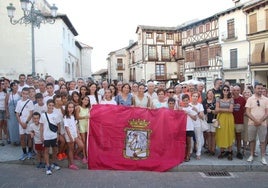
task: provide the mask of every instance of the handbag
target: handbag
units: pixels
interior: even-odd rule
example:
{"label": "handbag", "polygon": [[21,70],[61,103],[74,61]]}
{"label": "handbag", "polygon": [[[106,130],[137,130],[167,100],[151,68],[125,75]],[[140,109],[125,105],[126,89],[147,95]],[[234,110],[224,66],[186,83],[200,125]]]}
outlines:
{"label": "handbag", "polygon": [[209,128],[209,126],[206,120],[204,119],[200,119],[201,127],[201,131],[204,132],[208,130]]}
{"label": "handbag", "polygon": [[213,125],[212,123],[213,127],[217,128],[221,128],[219,127],[219,123],[217,119],[213,119],[212,121]]}
{"label": "handbag", "polygon": [[48,118],[47,113],[45,113],[48,123],[49,127],[50,130],[55,133],[58,131],[58,126],[51,123],[50,122]]}

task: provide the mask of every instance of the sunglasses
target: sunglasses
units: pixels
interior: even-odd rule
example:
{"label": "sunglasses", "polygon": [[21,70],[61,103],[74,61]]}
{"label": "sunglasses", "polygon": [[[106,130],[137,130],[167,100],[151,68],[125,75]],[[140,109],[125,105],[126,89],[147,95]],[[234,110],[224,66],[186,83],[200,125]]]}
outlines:
{"label": "sunglasses", "polygon": [[174,91],[170,91],[167,93],[176,93]]}
{"label": "sunglasses", "polygon": [[257,101],[257,105],[259,108],[260,104],[260,101],[258,99]]}
{"label": "sunglasses", "polygon": [[181,87],[184,88],[188,88],[185,86]]}
{"label": "sunglasses", "polygon": [[229,89],[223,89],[223,91],[229,91]]}

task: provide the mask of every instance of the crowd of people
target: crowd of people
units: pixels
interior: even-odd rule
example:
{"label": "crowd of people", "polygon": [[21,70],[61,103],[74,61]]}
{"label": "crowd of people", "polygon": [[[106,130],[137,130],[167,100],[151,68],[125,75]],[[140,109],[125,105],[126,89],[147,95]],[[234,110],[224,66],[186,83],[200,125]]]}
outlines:
{"label": "crowd of people", "polygon": [[[268,106],[267,89],[263,84],[257,83],[253,86],[247,84],[243,92],[239,83],[233,85],[218,78],[214,80],[214,87],[205,92],[204,83],[194,84],[178,84],[166,88],[165,83],[156,84],[152,81],[124,83],[120,81],[116,83],[109,83],[105,81],[99,84],[79,78],[75,81],[65,81],[64,77],[57,80],[48,75],[45,79],[39,79],[30,75],[20,74],[18,80],[0,79],[0,145],[11,144],[22,147],[22,155],[19,160],[30,159],[37,154],[38,168],[46,168],[46,175],[52,174],[52,169],[61,169],[55,160],[63,160],[67,158],[70,169],[77,170],[78,168],[73,160],[80,160],[84,165],[88,163],[87,138],[89,129],[90,111],[92,105],[101,104],[132,106],[152,109],[165,108],[172,110],[182,110],[187,113],[185,163],[194,157],[201,161],[201,154],[214,156],[217,152],[219,159],[226,158],[233,161],[233,149],[236,148],[236,157],[242,160],[245,156],[245,151],[250,149],[250,155],[246,160],[251,163],[257,155],[255,147],[261,147],[261,163],[266,165],[267,125],[267,112]],[[208,126],[207,130],[202,130],[202,124],[205,120]],[[52,147],[52,160],[48,155]],[[258,139],[260,145],[256,144]]]}

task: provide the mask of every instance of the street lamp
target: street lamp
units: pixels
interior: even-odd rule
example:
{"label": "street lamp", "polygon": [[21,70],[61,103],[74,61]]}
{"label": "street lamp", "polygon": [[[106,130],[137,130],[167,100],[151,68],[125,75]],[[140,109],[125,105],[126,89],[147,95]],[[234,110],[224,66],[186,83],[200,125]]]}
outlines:
{"label": "street lamp", "polygon": [[58,8],[54,5],[50,7],[51,15],[44,13],[43,13],[35,7],[35,0],[20,0],[21,4],[21,9],[23,10],[24,16],[17,20],[14,20],[14,13],[16,9],[11,2],[8,7],[7,5],[7,10],[8,16],[10,19],[10,23],[13,25],[19,24],[23,24],[28,25],[26,24],[31,24],[32,44],[32,75],[35,76],[35,46],[34,33],[34,29],[35,27],[40,28],[41,23],[45,24],[46,23],[54,24],[57,13]]}

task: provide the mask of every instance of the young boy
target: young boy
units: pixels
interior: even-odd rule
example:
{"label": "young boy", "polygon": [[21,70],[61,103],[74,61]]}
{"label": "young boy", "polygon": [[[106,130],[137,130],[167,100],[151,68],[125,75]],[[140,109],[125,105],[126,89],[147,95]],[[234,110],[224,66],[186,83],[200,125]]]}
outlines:
{"label": "young boy", "polygon": [[[22,98],[18,101],[15,111],[16,113],[16,117],[19,123],[19,130],[21,146],[23,151],[23,153],[20,159],[18,160],[25,160],[26,158],[31,159],[32,157],[32,140],[30,137],[29,127],[28,124],[32,117],[32,115],[34,107],[33,103],[29,98],[28,100],[29,95],[29,91],[27,87],[25,87],[24,89],[23,87],[21,94]],[[28,154],[27,152],[26,145],[28,142]]]}
{"label": "young boy", "polygon": [[45,164],[43,163],[44,149],[43,142],[42,144],[40,133],[40,115],[41,117],[40,113],[36,112],[34,112],[32,118],[32,122],[29,126],[29,128],[31,136],[34,140],[35,145],[35,149],[37,153],[37,159],[39,163],[38,162],[37,168],[45,168]]}
{"label": "young boy", "polygon": [[194,135],[194,121],[198,120],[197,119],[197,112],[193,110],[191,106],[189,105],[190,101],[190,98],[188,94],[184,94],[182,97],[182,99],[183,105],[182,110],[184,110],[187,115],[186,135],[186,149],[185,162],[191,161],[190,160],[191,144],[192,138]]}
{"label": "young boy", "polygon": [[[46,165],[46,173],[47,175],[51,175],[52,173],[51,169],[59,170],[60,168],[55,162],[58,149],[57,143],[58,141],[58,135],[60,128],[60,122],[61,120],[57,113],[54,112],[54,103],[52,99],[47,100],[47,113],[43,113],[40,120],[41,126],[41,140],[43,141],[45,149],[44,156],[45,161]],[[51,164],[50,166],[49,157],[49,148],[52,147],[52,151],[53,151]],[[53,132],[50,128],[49,123],[54,124],[53,126],[57,126],[58,127],[56,132]]]}
{"label": "young boy", "polygon": [[41,116],[41,114],[47,111],[47,107],[45,103],[43,101],[43,95],[41,93],[37,93],[35,96],[36,102],[37,102],[34,106],[34,112],[38,112]]}
{"label": "young boy", "polygon": [[54,95],[55,95],[54,90],[54,85],[51,83],[47,83],[46,86],[47,95],[45,96],[43,100],[45,104],[46,104],[49,99],[53,99]]}

